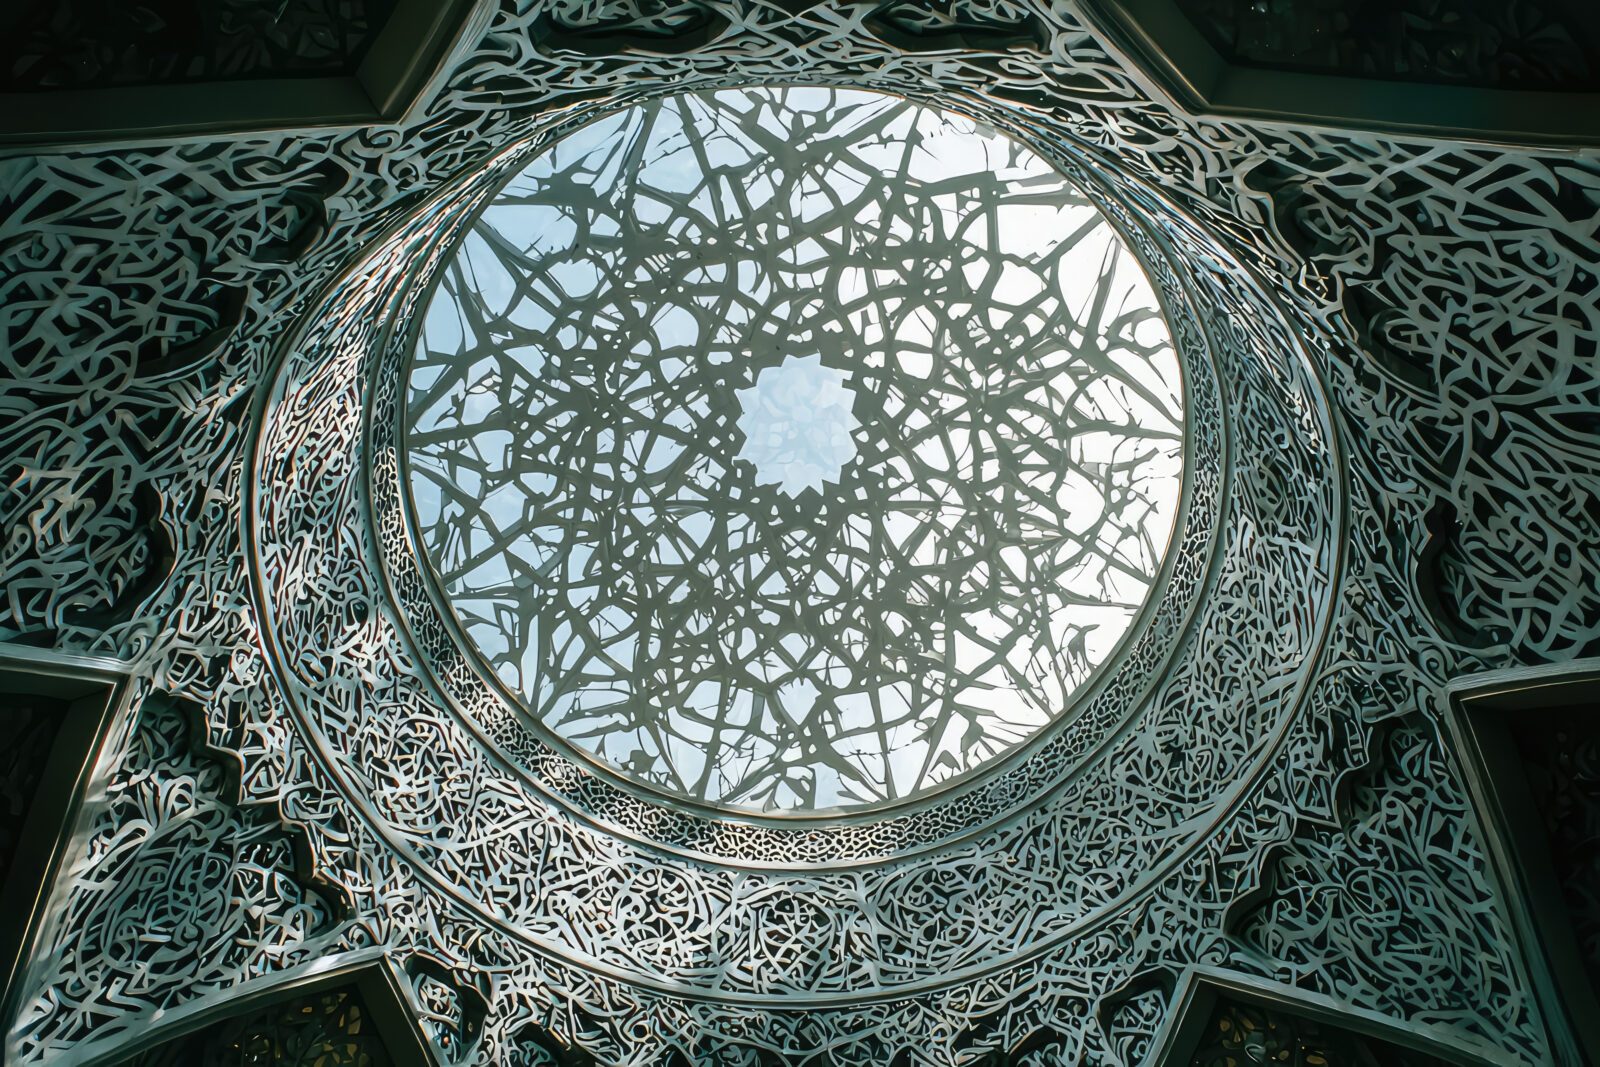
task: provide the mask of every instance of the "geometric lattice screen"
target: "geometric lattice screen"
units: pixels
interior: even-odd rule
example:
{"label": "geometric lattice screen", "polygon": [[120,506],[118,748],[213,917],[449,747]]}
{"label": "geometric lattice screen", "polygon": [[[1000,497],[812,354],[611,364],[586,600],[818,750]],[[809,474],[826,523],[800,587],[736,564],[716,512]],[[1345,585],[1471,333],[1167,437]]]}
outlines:
{"label": "geometric lattice screen", "polygon": [[760,812],[862,808],[912,800],[979,771],[1061,718],[1122,646],[1157,590],[1182,495],[1184,419],[1179,362],[1155,292],[1109,220],[1043,158],[991,129],[876,92],[750,88],[655,101],[577,130],[531,160],[495,194],[442,271],[407,371],[405,455],[418,548],[463,635],[518,703],[565,743],[684,799]]}
{"label": "geometric lattice screen", "polygon": [[[0,159],[0,635],[11,663],[116,662],[121,717],[75,771],[84,782],[7,1008],[6,1062],[389,1062],[425,1047],[439,1063],[698,1064],[1581,1063],[1586,1031],[1506,842],[1548,844],[1569,885],[1558,912],[1586,945],[1588,757],[1578,734],[1514,736],[1545,822],[1518,839],[1494,808],[1457,700],[1481,676],[1510,689],[1600,655],[1600,308],[1600,162],[1589,152],[1192,115],[1166,98],[1079,3],[531,3],[489,6],[413,114],[396,124],[130,141]],[[39,728],[9,710],[8,810],[23,811]]]}
{"label": "geometric lattice screen", "polygon": [[1234,1003],[1221,1003],[1208,1020],[1208,1034],[1191,1059],[1194,1067],[1221,1067],[1241,1063],[1279,1063],[1310,1067],[1321,1064],[1358,1067],[1448,1067],[1448,1061],[1425,1054],[1409,1053],[1383,1041],[1365,1037],[1333,1026]]}
{"label": "geometric lattice screen", "polygon": [[29,965],[39,952],[40,941],[51,920],[50,891],[63,866],[75,852],[74,828],[84,805],[99,783],[93,771],[105,747],[116,744],[127,683],[117,666],[101,660],[0,647],[0,728],[6,744],[0,751],[0,916],[0,1013],[9,1017],[24,994]]}
{"label": "geometric lattice screen", "polygon": [[8,39],[0,57],[0,90],[44,91],[260,77],[276,74],[314,75],[352,72],[395,6],[393,0],[350,0],[343,4],[289,3],[271,19],[243,4],[225,1],[213,4],[172,5],[163,13],[82,3],[22,3],[8,21]]}
{"label": "geometric lattice screen", "polygon": [[1600,815],[1600,780],[1596,776],[1596,744],[1600,737],[1594,667],[1590,664],[1524,677],[1490,677],[1468,681],[1454,693],[1447,722],[1488,841],[1488,849],[1508,896],[1512,917],[1532,953],[1545,965],[1541,977],[1547,1002],[1561,1005],[1590,1060],[1600,1039],[1594,1008],[1600,1001],[1600,975],[1595,902],[1600,891],[1600,873],[1593,844]]}
{"label": "geometric lattice screen", "polygon": [[388,1067],[395,1062],[359,999],[344,991],[334,991],[282,1004],[252,1015],[235,1016],[202,1031],[174,1041],[127,1061],[130,1067],[163,1067],[180,1064],[213,1066],[250,1064],[295,1063]]}

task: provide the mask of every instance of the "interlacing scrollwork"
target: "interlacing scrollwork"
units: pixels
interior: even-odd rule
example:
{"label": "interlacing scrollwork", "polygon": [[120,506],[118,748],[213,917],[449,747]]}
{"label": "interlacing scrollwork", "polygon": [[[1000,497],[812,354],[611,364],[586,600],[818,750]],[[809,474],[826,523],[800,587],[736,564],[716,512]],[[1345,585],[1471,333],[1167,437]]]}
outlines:
{"label": "interlacing scrollwork", "polygon": [[294,1067],[390,1067],[395,1061],[381,1030],[355,988],[347,987],[298,997],[226,1019],[129,1059],[125,1067],[269,1067],[282,1064]]}
{"label": "interlacing scrollwork", "polygon": [[1241,0],[1179,0],[1179,8],[1224,55],[1241,64],[1382,78],[1520,89],[1592,89],[1600,85],[1600,72],[1594,65],[1595,27],[1576,10],[1547,0],[1483,0],[1445,5],[1431,0],[1402,0],[1384,11],[1353,10],[1336,0],[1305,0],[1295,4],[1262,5]]}
{"label": "interlacing scrollwork", "polygon": [[[1123,719],[1160,671],[1197,598],[1217,524],[1211,517],[1220,503],[1223,433],[1215,372],[1206,356],[1206,331],[1166,256],[1120,202],[1103,197],[1094,174],[1065,157],[1056,161],[1101,210],[1123,224],[1156,281],[1172,301],[1166,309],[1177,348],[1192,356],[1185,398],[1192,446],[1185,530],[1175,535],[1169,576],[1153,616],[1106,683],[1076,714],[1072,730],[1057,731],[1022,767],[989,779],[939,804],[914,809],[901,816],[819,829],[769,825],[733,825],[657,804],[643,803],[592,775],[579,774],[481,681],[466,652],[428,592],[429,583],[407,533],[397,434],[399,400],[412,354],[409,332],[397,331],[377,371],[365,368],[382,302],[390,300],[394,262],[408,261],[421,277],[448,245],[437,237],[476,200],[450,195],[382,252],[356,282],[333,295],[292,374],[304,367],[315,380],[296,392],[296,400],[321,429],[311,440],[342,435],[350,448],[352,415],[362,404],[361,379],[376,375],[371,392],[372,508],[391,585],[415,646],[451,702],[541,783],[578,810],[655,841],[727,857],[801,863],[878,857],[973,829],[1054,784],[1064,769],[1085,758]],[[359,504],[348,482],[297,476],[308,468],[293,457],[306,445],[305,423],[298,415],[270,437],[273,466],[297,491],[263,497],[268,570],[303,566],[297,551],[285,556],[273,544],[298,543],[294,526],[341,524],[328,509],[348,514]],[[306,692],[306,699],[327,708],[321,715],[392,735],[384,720],[346,703],[346,693]],[[368,595],[349,582],[350,568],[330,557],[322,560],[335,601]],[[406,681],[398,701],[418,706],[417,721],[434,721],[433,699]],[[423,287],[412,286],[393,313],[398,322],[421,317]],[[403,760],[416,775],[427,776],[435,754],[422,751]],[[510,827],[503,826],[474,841],[473,849],[498,848]],[[1273,351],[1283,340],[1251,337],[1254,352]],[[1314,616],[1299,613],[1296,632],[1304,635]],[[346,454],[323,462],[348,465],[359,461]],[[1212,306],[1206,310],[1217,322],[1229,312]],[[1319,491],[1313,478],[1302,487],[1313,499]],[[1272,605],[1248,603],[1245,611],[1274,610]],[[425,258],[408,257],[409,247],[426,248]],[[474,196],[495,188],[490,174]],[[303,630],[291,611],[282,621]],[[396,738],[373,740],[387,751]],[[1175,693],[1192,688],[1174,679]],[[452,849],[439,857],[454,864]]]}
{"label": "interlacing scrollwork", "polygon": [[10,90],[62,89],[228,79],[272,74],[305,75],[350,73],[393,8],[393,0],[288,0],[269,9],[245,0],[154,5],[125,5],[75,0],[66,3],[32,4],[18,12],[7,25],[7,40],[0,47],[0,85]]}
{"label": "interlacing scrollwork", "polygon": [[1600,561],[1600,458],[1595,411],[1600,409],[1600,312],[1591,296],[1600,274],[1595,252],[1600,231],[1600,174],[1584,160],[1522,161],[1513,174],[1504,156],[1485,149],[1431,149],[1396,165],[1366,173],[1339,170],[1338,160],[1293,150],[1252,170],[1243,181],[1267,195],[1280,238],[1300,256],[1362,346],[1353,365],[1372,415],[1387,419],[1403,442],[1388,455],[1374,454],[1383,486],[1428,485],[1448,510],[1433,533],[1442,540],[1419,581],[1430,586],[1436,623],[1452,640],[1527,662],[1559,661],[1600,649],[1600,589],[1588,578]]}
{"label": "interlacing scrollwork", "polygon": [[[817,4],[733,0],[691,4],[506,4],[412,124],[68,153],[0,162],[0,379],[1,637],[126,656],[136,663],[138,728],[92,812],[87,850],[66,874],[8,1053],[21,1064],[140,1033],[158,1012],[215,1001],[302,962],[372,942],[406,961],[440,1039],[456,1033],[481,1063],[963,1063],[1023,1050],[1029,1062],[1121,1063],[1145,1044],[1168,985],[1136,986],[1140,976],[1217,963],[1314,990],[1531,1065],[1548,1059],[1544,1025],[1485,876],[1486,858],[1434,728],[1444,684],[1463,671],[1593,652],[1600,634],[1595,280],[1600,169],[1592,159],[1193,120],[1153,103],[1062,3]],[[408,548],[397,437],[408,324],[424,306],[406,280],[433,272],[490,188],[555,135],[673,92],[799,80],[897,92],[1002,128],[1058,165],[1124,233],[1161,293],[1184,375],[1191,486],[1162,594],[1125,657],[1077,718],[996,776],[894,817],[815,827],[721,821],[638,796],[551,749],[461,652]],[[205,710],[204,743],[237,752],[239,799],[217,759],[193,755],[177,709],[158,689]],[[471,989],[483,997],[481,1028],[464,1022]],[[1376,730],[1383,758],[1361,779]]]}
{"label": "interlacing scrollwork", "polygon": [[[1595,894],[1596,843],[1600,835],[1600,738],[1579,719],[1541,730],[1537,726],[1515,732],[1518,756],[1525,773],[1529,796],[1544,831],[1551,862],[1582,963],[1591,975],[1600,976],[1600,901]],[[1529,847],[1540,847],[1539,842],[1528,842]]]}
{"label": "interlacing scrollwork", "polygon": [[228,755],[207,753],[196,709],[158,692],[145,698],[122,768],[113,776],[77,861],[63,873],[68,904],[52,919],[55,950],[51,994],[24,1008],[23,1024],[38,1055],[55,1055],[92,1035],[140,1030],[149,1020],[128,1012],[127,1005],[142,1005],[145,1013],[175,1006],[199,994],[224,991],[243,975],[304,962],[351,943],[352,932],[341,928],[347,904],[335,888],[317,883],[301,834],[287,828],[269,807],[242,808],[225,800],[236,774]]}
{"label": "interlacing scrollwork", "polygon": [[421,1013],[422,1028],[432,1044],[442,1052],[447,1060],[458,1061],[469,1055],[480,1039],[487,1006],[484,990],[480,988],[481,977],[459,972],[428,954],[418,953],[406,960],[404,969]]}
{"label": "interlacing scrollwork", "polygon": [[1335,1025],[1306,1018],[1287,1008],[1249,1004],[1225,999],[1216,1006],[1190,1062],[1193,1067],[1234,1067],[1238,1064],[1280,1064],[1289,1067],[1445,1067],[1447,1062],[1427,1054],[1401,1049],[1392,1043]]}
{"label": "interlacing scrollwork", "polygon": [[[1374,979],[1382,972],[1387,985],[1372,1002],[1393,1013],[1403,1004],[1419,1025],[1454,1018],[1464,1031],[1486,1038],[1515,1031],[1514,998],[1507,979],[1495,972],[1506,964],[1504,933],[1478,930],[1458,917],[1482,889],[1471,881],[1440,881],[1439,872],[1457,869],[1458,862],[1435,841],[1442,820],[1470,818],[1465,798],[1451,796],[1439,779],[1452,773],[1435,739],[1413,726],[1385,728],[1372,773],[1352,789],[1340,828],[1310,830],[1278,854],[1268,870],[1272,894],[1261,904],[1236,916],[1236,932],[1244,954],[1286,962],[1298,974],[1315,974],[1317,984],[1338,995],[1380,985]],[[1418,966],[1403,972],[1383,966],[1383,959],[1414,958]],[[1524,1048],[1521,1054],[1536,1059],[1537,1048]]]}
{"label": "interlacing scrollwork", "polygon": [[1100,1010],[1102,1030],[1111,1051],[1122,1064],[1143,1064],[1149,1055],[1156,1035],[1167,1018],[1171,1001],[1171,990],[1158,982],[1137,979],[1128,989],[1104,1003]]}
{"label": "interlacing scrollwork", "polygon": [[418,539],[455,617],[495,673],[553,733],[651,783],[693,799],[762,809],[847,807],[917,795],[1005,753],[1059,716],[1128,630],[1157,580],[1180,499],[1183,429],[1178,365],[1153,291],[1096,207],[1031,151],[960,119],[867,92],[743,90],[657,101],[579,130],[520,170],[471,227],[426,310],[409,376],[406,445]]}
{"label": "interlacing scrollwork", "polygon": [[[249,405],[232,340],[261,324],[266,305],[251,290],[265,261],[282,277],[295,265],[306,223],[331,190],[314,160],[284,165],[270,158],[230,171],[215,144],[170,148],[167,159],[121,166],[57,157],[0,162],[4,239],[0,241],[0,288],[5,421],[0,426],[0,505],[6,585],[0,601],[0,638],[48,644],[61,629],[101,632],[121,623],[172,574],[174,523],[211,525],[228,499],[220,483]],[[200,489],[168,508],[157,486],[189,469],[192,456],[209,465]],[[207,416],[178,417],[194,404]]]}

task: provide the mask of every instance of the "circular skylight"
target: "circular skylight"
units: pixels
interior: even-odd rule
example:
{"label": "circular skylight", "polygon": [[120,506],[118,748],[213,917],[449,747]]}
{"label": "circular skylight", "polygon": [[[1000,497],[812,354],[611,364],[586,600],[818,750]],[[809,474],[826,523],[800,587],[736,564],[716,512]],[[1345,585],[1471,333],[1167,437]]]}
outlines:
{"label": "circular skylight", "polygon": [[440,591],[477,655],[549,734],[652,789],[704,803],[756,812],[814,812],[888,804],[923,795],[1000,758],[1058,719],[1128,635],[1157,580],[1182,492],[1183,408],[1179,365],[1153,289],[1114,229],[1082,193],[1030,149],[970,119],[881,94],[822,88],[756,88],[672,97],[610,115],[551,145],[501,189],[452,255],[427,308],[408,383],[406,443],[414,522]]}

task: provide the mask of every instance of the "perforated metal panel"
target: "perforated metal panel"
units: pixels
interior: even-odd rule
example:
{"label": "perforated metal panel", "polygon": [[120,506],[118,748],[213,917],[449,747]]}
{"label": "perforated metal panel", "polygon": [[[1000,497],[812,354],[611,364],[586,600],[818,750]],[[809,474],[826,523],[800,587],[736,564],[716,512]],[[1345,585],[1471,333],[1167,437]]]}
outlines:
{"label": "perforated metal panel", "polygon": [[[18,1063],[154,1041],[151,1021],[371,945],[434,963],[408,971],[423,1003],[484,1004],[468,1059],[574,1050],[604,1062],[946,1062],[1024,1047],[1048,1062],[1122,1063],[1149,1044],[1171,1010],[1171,977],[1198,963],[1289,983],[1421,1030],[1440,1045],[1529,1064],[1549,1061],[1560,1023],[1543,1015],[1437,724],[1449,679],[1489,667],[1555,662],[1600,650],[1600,451],[1595,442],[1599,168],[1594,158],[1190,119],[1156,106],[1064,4],[841,5],[754,3],[508,7],[417,121],[403,128],[176,143],[6,161],[0,299],[4,299],[0,636],[130,659],[143,733],[116,760],[53,902],[57,917],[8,1040]],[[548,744],[439,610],[406,520],[400,412],[424,286],[478,205],[549,140],[621,108],[691,89],[801,82],[883,90],[976,117],[1048,158],[1117,227],[1148,269],[1185,370],[1186,496],[1159,591],[1131,642],[1063,729],[1046,729],[991,774],[898,807],[835,818],[732,817],[650,791]],[[267,818],[306,834],[305,869],[285,857],[261,865],[262,885],[325,880],[349,910],[303,924],[302,896],[236,890],[238,826]],[[170,695],[204,708],[202,759],[157,730]],[[182,933],[151,942],[175,908]]]}

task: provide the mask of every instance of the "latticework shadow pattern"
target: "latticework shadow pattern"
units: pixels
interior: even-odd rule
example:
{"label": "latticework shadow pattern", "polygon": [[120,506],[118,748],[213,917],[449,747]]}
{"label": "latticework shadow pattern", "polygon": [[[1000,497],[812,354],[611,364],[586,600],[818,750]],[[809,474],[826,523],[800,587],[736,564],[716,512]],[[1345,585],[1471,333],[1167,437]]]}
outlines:
{"label": "latticework shadow pattern", "polygon": [[411,373],[409,448],[417,522],[455,616],[497,674],[557,735],[653,784],[697,800],[769,809],[846,807],[909,798],[1003,754],[1055,719],[1130,628],[1160,569],[1180,497],[1183,429],[1178,363],[1153,290],[1115,230],[1078,190],[1031,150],[970,120],[876,93],[824,89],[745,89],[667,99],[615,114],[561,141],[511,180],[465,239],[430,307]]}

